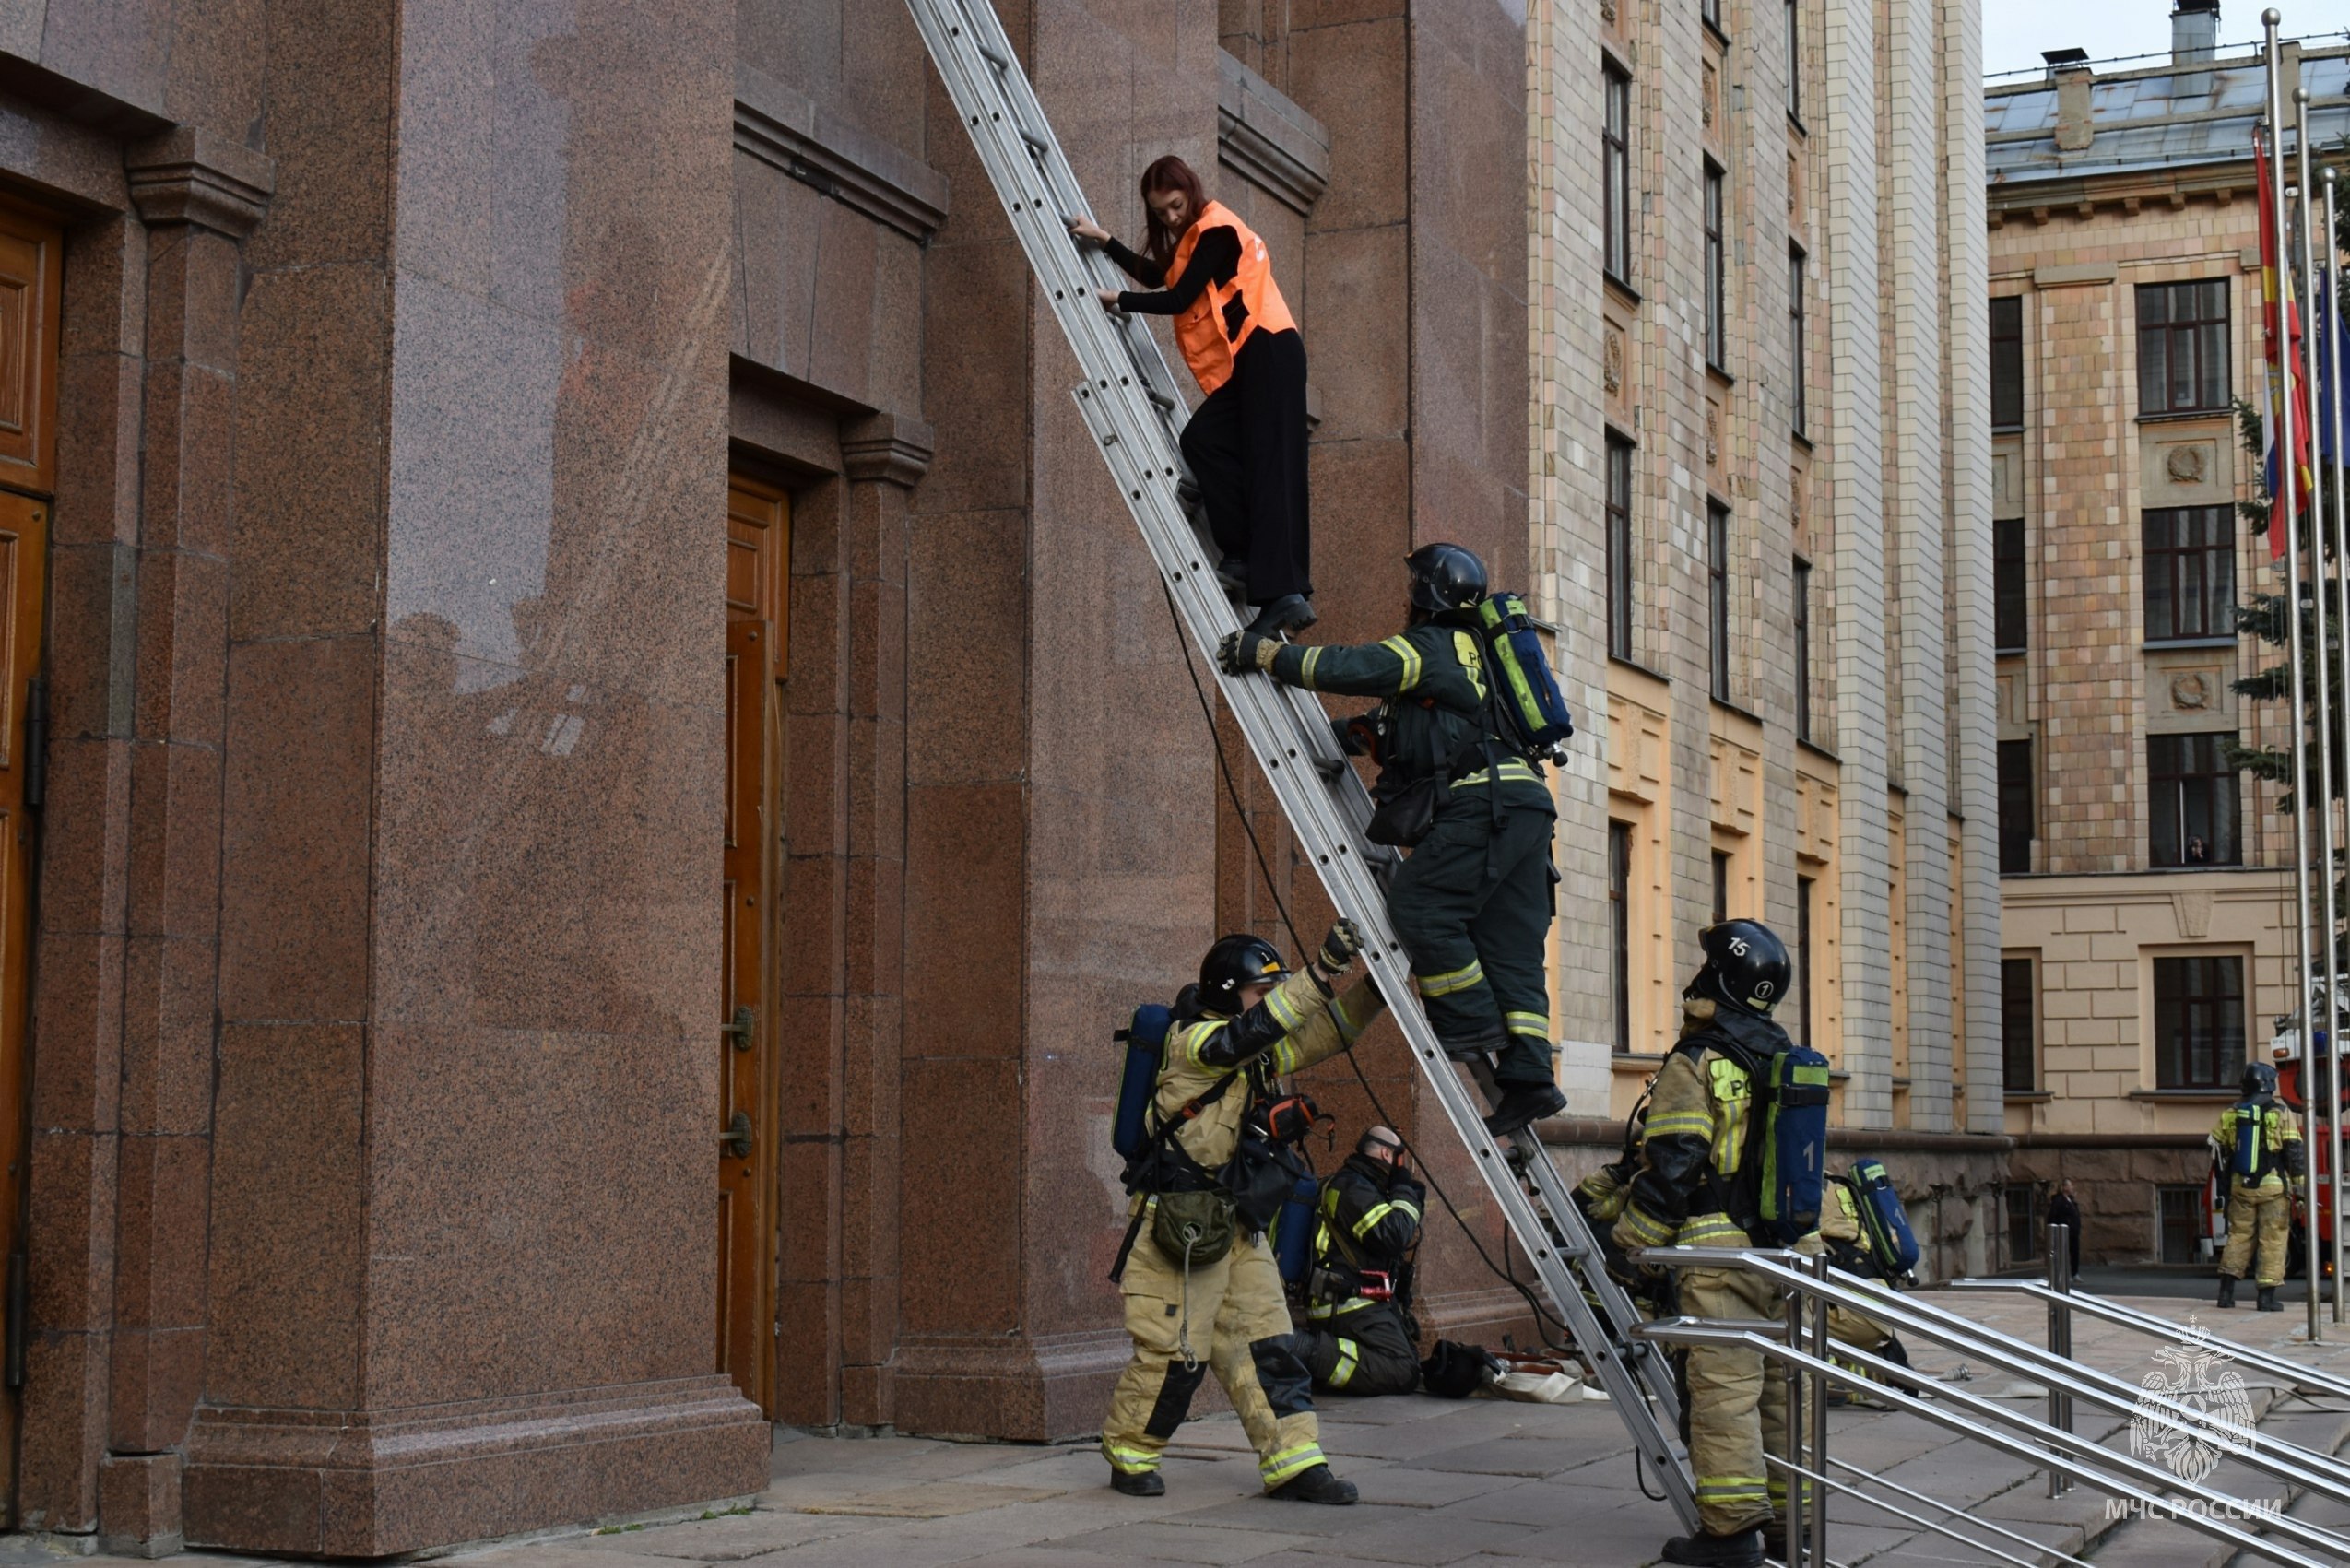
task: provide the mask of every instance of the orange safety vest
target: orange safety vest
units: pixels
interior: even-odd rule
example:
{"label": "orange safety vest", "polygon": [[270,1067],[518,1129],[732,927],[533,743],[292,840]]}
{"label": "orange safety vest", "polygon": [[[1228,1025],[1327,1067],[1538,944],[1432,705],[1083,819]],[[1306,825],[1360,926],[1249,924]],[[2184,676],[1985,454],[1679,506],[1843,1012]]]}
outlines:
{"label": "orange safety vest", "polygon": [[1182,277],[1201,234],[1219,226],[1235,230],[1240,242],[1240,260],[1230,283],[1210,282],[1190,307],[1175,319],[1175,330],[1179,348],[1204,393],[1212,394],[1231,379],[1235,353],[1258,329],[1273,333],[1296,327],[1273,278],[1264,242],[1229,209],[1212,199],[1178,243],[1166,277],[1170,287]]}

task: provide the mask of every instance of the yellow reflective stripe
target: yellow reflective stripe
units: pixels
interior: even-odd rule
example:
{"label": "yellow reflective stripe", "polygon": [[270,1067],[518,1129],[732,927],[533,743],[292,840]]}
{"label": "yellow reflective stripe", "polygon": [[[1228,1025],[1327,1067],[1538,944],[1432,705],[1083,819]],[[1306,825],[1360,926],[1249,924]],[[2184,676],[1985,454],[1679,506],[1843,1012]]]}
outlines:
{"label": "yellow reflective stripe", "polygon": [[1487,694],[1482,658],[1476,635],[1467,631],[1456,629],[1453,632],[1455,657],[1480,700],[1483,700]]}
{"label": "yellow reflective stripe", "polygon": [[1323,1213],[1332,1218],[1336,1217],[1340,1196],[1339,1190],[1335,1185],[1326,1185],[1322,1188],[1319,1207]]}
{"label": "yellow reflective stripe", "polygon": [[[1521,760],[1507,760],[1501,763],[1498,770],[1500,779],[1504,782],[1517,781],[1540,782],[1529,765]],[[1457,789],[1484,784],[1493,778],[1495,769],[1481,768],[1478,772],[1453,782],[1451,787]]]}
{"label": "yellow reflective stripe", "polygon": [[1215,1033],[1227,1026],[1228,1020],[1218,1020],[1196,1024],[1186,1031],[1183,1039],[1184,1055],[1195,1066],[1200,1065],[1199,1053]]}
{"label": "yellow reflective stripe", "polygon": [[1317,1303],[1308,1308],[1309,1320],[1319,1322],[1355,1312],[1375,1304],[1367,1297],[1354,1296],[1340,1303]]}
{"label": "yellow reflective stripe", "polygon": [[1682,1225],[1677,1240],[1683,1245],[1723,1245],[1742,1247],[1748,1245],[1750,1239],[1742,1229],[1721,1213],[1692,1217]]}
{"label": "yellow reflective stripe", "polygon": [[1698,1477],[1695,1491],[1699,1502],[1729,1502],[1761,1499],[1767,1495],[1767,1482],[1763,1477]]}
{"label": "yellow reflective stripe", "polygon": [[1357,1239],[1362,1239],[1398,1207],[1391,1200],[1378,1204],[1364,1212],[1352,1227],[1352,1232]]}
{"label": "yellow reflective stripe", "polygon": [[1349,1383],[1359,1364],[1358,1347],[1356,1342],[1349,1338],[1340,1338],[1335,1340],[1339,1352],[1339,1359],[1328,1380],[1332,1387],[1342,1388]]}
{"label": "yellow reflective stripe", "polygon": [[1713,1118],[1710,1113],[1702,1111],[1678,1112],[1652,1114],[1647,1124],[1647,1137],[1651,1139],[1663,1137],[1695,1136],[1709,1138],[1713,1126]]}
{"label": "yellow reflective stripe", "polygon": [[1723,1106],[1724,1123],[1722,1136],[1715,1140],[1714,1156],[1717,1167],[1724,1176],[1735,1174],[1739,1167],[1745,1139],[1744,1125],[1748,1117],[1748,1101],[1740,1100]]}
{"label": "yellow reflective stripe", "polygon": [[1423,660],[1418,649],[1405,637],[1399,635],[1384,640],[1379,645],[1395,654],[1402,664],[1401,677],[1397,690],[1399,694],[1410,691],[1419,683],[1422,674]]}
{"label": "yellow reflective stripe", "polygon": [[1334,997],[1329,1002],[1329,1008],[1342,1040],[1351,1043],[1358,1038],[1364,1025],[1354,1021],[1345,1010],[1342,997]]}
{"label": "yellow reflective stripe", "polygon": [[1316,690],[1315,672],[1323,649],[1321,645],[1313,645],[1305,651],[1299,671],[1299,684],[1308,690]]}
{"label": "yellow reflective stripe", "polygon": [[1265,1004],[1269,1013],[1285,1031],[1294,1031],[1303,1021],[1303,1016],[1293,998],[1285,995],[1283,989],[1277,987],[1267,996]]}
{"label": "yellow reflective stripe", "polygon": [[1649,1215],[1636,1204],[1626,1204],[1616,1229],[1627,1234],[1638,1244],[1647,1246],[1661,1246],[1669,1244],[1672,1239],[1671,1228],[1663,1221]]}
{"label": "yellow reflective stripe", "polygon": [[1399,1210],[1410,1216],[1416,1224],[1423,1218],[1420,1208],[1407,1200],[1395,1200],[1393,1206]]}
{"label": "yellow reflective stripe", "polygon": [[1464,968],[1434,975],[1420,976],[1419,987],[1423,996],[1435,996],[1452,994],[1482,983],[1484,978],[1481,961],[1473,961]]}
{"label": "yellow reflective stripe", "polygon": [[1285,1036],[1276,1045],[1270,1054],[1274,1072],[1278,1076],[1284,1076],[1297,1070],[1302,1058],[1302,1049],[1292,1037]]}
{"label": "yellow reflective stripe", "polygon": [[1154,1471],[1160,1468],[1160,1455],[1147,1451],[1116,1447],[1104,1441],[1101,1451],[1116,1470],[1129,1474]]}
{"label": "yellow reflective stripe", "polygon": [[1547,1040],[1549,1032],[1549,1020],[1543,1013],[1521,1012],[1506,1012],[1504,1016],[1506,1026],[1509,1032],[1531,1035]]}
{"label": "yellow reflective stripe", "polygon": [[1260,1476],[1269,1487],[1278,1485],[1325,1461],[1317,1444],[1309,1443],[1265,1456],[1259,1461]]}

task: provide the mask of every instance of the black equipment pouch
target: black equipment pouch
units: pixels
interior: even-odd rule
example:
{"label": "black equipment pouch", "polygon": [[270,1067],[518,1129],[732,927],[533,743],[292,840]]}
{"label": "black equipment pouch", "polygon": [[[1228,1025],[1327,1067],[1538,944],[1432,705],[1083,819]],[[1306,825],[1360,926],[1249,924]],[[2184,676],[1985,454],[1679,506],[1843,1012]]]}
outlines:
{"label": "black equipment pouch", "polygon": [[1223,1188],[1241,1228],[1253,1235],[1269,1231],[1300,1178],[1311,1173],[1305,1162],[1288,1148],[1269,1138],[1258,1127],[1245,1123],[1233,1161],[1223,1170]]}
{"label": "black equipment pouch", "polygon": [[1186,1272],[1218,1263],[1228,1254],[1235,1238],[1234,1209],[1231,1197],[1221,1190],[1159,1194],[1152,1202],[1151,1239],[1160,1251]]}
{"label": "black equipment pouch", "polygon": [[1432,830],[1441,791],[1447,786],[1444,777],[1431,774],[1381,794],[1364,831],[1370,843],[1403,848],[1416,847]]}

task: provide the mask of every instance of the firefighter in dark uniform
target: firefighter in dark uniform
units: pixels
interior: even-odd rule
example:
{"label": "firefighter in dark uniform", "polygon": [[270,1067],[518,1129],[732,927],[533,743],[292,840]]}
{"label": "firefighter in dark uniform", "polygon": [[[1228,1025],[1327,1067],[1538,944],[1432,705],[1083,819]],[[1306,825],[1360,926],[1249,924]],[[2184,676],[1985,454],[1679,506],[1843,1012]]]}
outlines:
{"label": "firefighter in dark uniform", "polygon": [[2227,1237],[2221,1259],[2217,1306],[2234,1307],[2236,1281],[2250,1273],[2258,1288],[2258,1311],[2283,1311],[2278,1293],[2286,1267],[2291,1219],[2290,1192],[2301,1189],[2307,1171],[2307,1154],[2293,1114],[2278,1102],[2276,1069],[2265,1063],[2248,1063],[2240,1079],[2241,1101],[2222,1114],[2209,1138],[2214,1167],[2225,1177]]}
{"label": "firefighter in dark uniform", "polygon": [[[1424,1188],[1408,1171],[1402,1139],[1387,1126],[1372,1126],[1362,1136],[1353,1153],[1322,1186],[1307,1290],[1305,1358],[1317,1389],[1368,1396],[1411,1393],[1419,1386],[1420,1366],[1409,1310],[1410,1264],[1422,1227]],[[1363,1293],[1374,1275],[1384,1277],[1385,1288],[1375,1296]]]}
{"label": "firefighter in dark uniform", "polygon": [[[1769,1245],[1754,1208],[1754,1168],[1763,1157],[1748,1147],[1755,1083],[1772,1056],[1790,1047],[1787,1035],[1768,1016],[1792,973],[1785,947],[1758,921],[1734,920],[1706,928],[1700,939],[1706,960],[1684,993],[1683,1034],[1657,1076],[1639,1152],[1611,1240],[1615,1248]],[[1785,1385],[1752,1349],[1695,1345],[1686,1351],[1687,1421],[1701,1531],[1667,1540],[1662,1561],[1702,1568],[1761,1568],[1768,1541],[1783,1553],[1785,1476],[1770,1469],[1764,1456],[1788,1454]],[[1703,1318],[1775,1318],[1782,1309],[1772,1286],[1743,1270],[1692,1267],[1678,1273],[1678,1311]]]}
{"label": "firefighter in dark uniform", "polygon": [[1384,1008],[1376,988],[1366,977],[1341,993],[1336,986],[1361,948],[1354,926],[1341,920],[1301,973],[1291,974],[1273,946],[1247,934],[1224,937],[1210,949],[1169,1032],[1151,1114],[1157,1154],[1136,1197],[1136,1223],[1119,1279],[1134,1355],[1114,1389],[1101,1444],[1116,1491],[1136,1496],[1162,1496],[1161,1455],[1182,1422],[1201,1379],[1212,1371],[1256,1448],[1263,1485],[1273,1497],[1318,1503],[1352,1504],[1357,1489],[1332,1474],[1318,1445],[1318,1423],[1274,1251],[1263,1232],[1236,1235],[1211,1262],[1172,1256],[1155,1241],[1157,1208],[1175,1194],[1218,1190],[1240,1147],[1245,1120],[1269,1096],[1272,1081],[1349,1048]]}
{"label": "firefighter in dark uniform", "polygon": [[1488,590],[1484,566],[1471,551],[1450,544],[1433,544],[1410,555],[1410,623],[1406,631],[1374,644],[1299,646],[1239,631],[1224,638],[1218,662],[1229,675],[1258,671],[1307,690],[1383,697],[1373,728],[1381,774],[1373,794],[1384,806],[1407,798],[1415,787],[1435,792],[1433,819],[1388,888],[1388,917],[1409,954],[1428,1020],[1448,1055],[1459,1061],[1496,1054],[1494,1077],[1504,1091],[1486,1126],[1500,1137],[1565,1108],[1551,1063],[1546,944],[1554,904],[1551,852],[1556,810],[1541,771],[1517,752],[1493,707],[1476,609]]}

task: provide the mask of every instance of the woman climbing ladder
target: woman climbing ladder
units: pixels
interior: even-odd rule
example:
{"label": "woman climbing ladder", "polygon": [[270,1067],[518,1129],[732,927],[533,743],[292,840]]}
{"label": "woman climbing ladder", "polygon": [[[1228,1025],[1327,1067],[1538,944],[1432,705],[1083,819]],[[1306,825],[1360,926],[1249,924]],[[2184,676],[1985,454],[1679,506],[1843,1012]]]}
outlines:
{"label": "woman climbing ladder", "polygon": [[1149,221],[1144,253],[1138,255],[1088,218],[1068,218],[1069,231],[1081,242],[1102,245],[1114,262],[1151,291],[1097,290],[1104,308],[1174,316],[1177,344],[1206,396],[1185,427],[1181,447],[1202,492],[1212,533],[1223,558],[1218,572],[1258,609],[1248,630],[1269,638],[1313,625],[1306,436],[1306,360],[1301,336],[1273,278],[1266,246],[1230,209],[1207,198],[1198,176],[1184,160],[1170,154],[1150,164],[1140,183]]}

